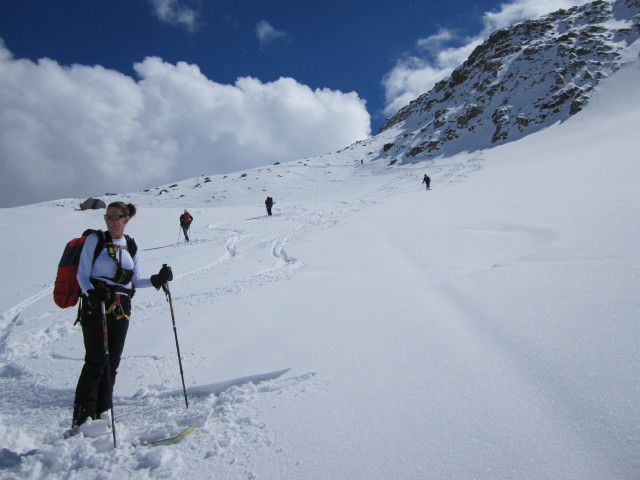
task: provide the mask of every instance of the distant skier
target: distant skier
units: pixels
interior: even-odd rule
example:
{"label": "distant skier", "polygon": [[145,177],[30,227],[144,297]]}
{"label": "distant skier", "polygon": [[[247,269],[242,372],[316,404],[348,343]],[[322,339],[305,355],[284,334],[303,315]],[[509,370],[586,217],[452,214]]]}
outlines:
{"label": "distant skier", "polygon": [[180,225],[183,231],[185,238],[187,242],[189,241],[188,232],[190,228],[190,226],[193,220],[193,218],[186,208],[183,214],[179,217],[180,223]]}
{"label": "distant skier", "polygon": [[267,213],[270,217],[272,214],[272,207],[275,202],[273,201],[272,197],[268,196],[265,201],[266,211],[267,209]]}
{"label": "distant skier", "polygon": [[426,174],[425,173],[422,183],[426,184],[426,189],[429,190],[430,188],[430,184],[431,180],[429,176]]}

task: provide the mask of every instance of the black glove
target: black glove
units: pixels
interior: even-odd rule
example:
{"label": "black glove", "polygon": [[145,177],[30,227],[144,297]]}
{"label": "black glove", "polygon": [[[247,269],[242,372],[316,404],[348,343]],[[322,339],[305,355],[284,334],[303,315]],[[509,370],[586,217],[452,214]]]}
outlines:
{"label": "black glove", "polygon": [[157,290],[163,285],[169,281],[173,281],[173,276],[171,268],[168,265],[164,264],[160,270],[157,275],[152,275],[150,278],[152,284]]}
{"label": "black glove", "polygon": [[102,302],[108,302],[110,299],[110,291],[106,285],[101,284],[96,287],[88,290],[87,293],[88,300],[90,305],[94,307],[99,305]]}

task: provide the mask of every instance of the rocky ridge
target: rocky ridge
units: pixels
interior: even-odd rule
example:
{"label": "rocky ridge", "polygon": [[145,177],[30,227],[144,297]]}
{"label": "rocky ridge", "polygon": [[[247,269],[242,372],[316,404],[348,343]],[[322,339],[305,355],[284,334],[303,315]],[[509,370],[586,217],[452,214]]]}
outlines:
{"label": "rocky ridge", "polygon": [[419,161],[440,155],[482,149],[521,138],[580,112],[590,99],[590,94],[599,83],[621,66],[625,49],[640,37],[640,0],[599,0],[594,2],[553,13],[538,19],[526,21],[495,32],[472,52],[468,59],[447,78],[400,110],[396,115],[385,122],[376,135],[393,128],[400,132],[393,141],[385,144],[378,156],[389,159],[391,163]]}

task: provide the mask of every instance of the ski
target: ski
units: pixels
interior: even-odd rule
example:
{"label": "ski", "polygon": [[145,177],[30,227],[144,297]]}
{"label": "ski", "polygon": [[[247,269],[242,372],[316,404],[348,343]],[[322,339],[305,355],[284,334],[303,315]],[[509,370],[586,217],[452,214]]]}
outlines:
{"label": "ski", "polygon": [[[138,436],[138,440],[130,443],[133,445],[142,445],[146,446],[165,445],[179,442],[182,439],[194,431],[195,427],[194,425],[189,425],[189,426],[169,436],[166,432],[162,433],[159,432],[143,434]],[[96,432],[98,431],[83,431],[81,436],[92,440],[103,437],[110,434],[110,431]],[[70,430],[68,430],[63,433],[63,439],[68,439],[77,435],[71,435]]]}
{"label": "ski", "polygon": [[176,443],[180,441],[185,437],[194,431],[195,427],[193,424],[176,434],[158,439],[149,439],[141,441],[141,445],[150,446],[164,445],[169,444]]}

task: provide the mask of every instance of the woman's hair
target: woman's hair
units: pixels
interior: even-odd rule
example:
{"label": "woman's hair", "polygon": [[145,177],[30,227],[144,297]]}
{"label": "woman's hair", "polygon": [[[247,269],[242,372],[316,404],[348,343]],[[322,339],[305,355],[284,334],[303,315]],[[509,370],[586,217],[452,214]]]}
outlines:
{"label": "woman's hair", "polygon": [[130,203],[126,204],[120,201],[118,202],[113,202],[109,204],[107,208],[116,208],[120,210],[121,214],[130,217],[134,217],[136,213],[136,206]]}

